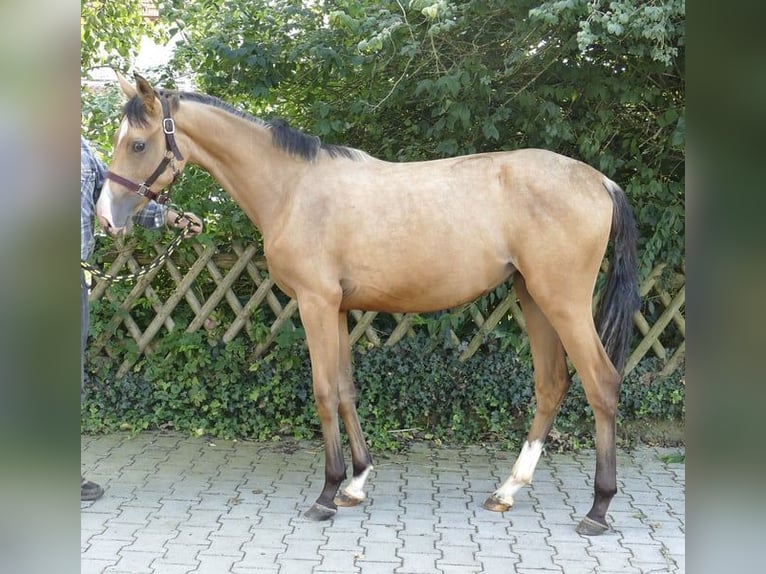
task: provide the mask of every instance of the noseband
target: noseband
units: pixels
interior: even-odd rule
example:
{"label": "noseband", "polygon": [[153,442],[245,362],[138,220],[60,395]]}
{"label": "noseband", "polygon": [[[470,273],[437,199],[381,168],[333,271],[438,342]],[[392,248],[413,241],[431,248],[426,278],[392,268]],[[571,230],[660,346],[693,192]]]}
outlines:
{"label": "noseband", "polygon": [[[161,103],[163,116],[162,125],[166,143],[166,152],[157,168],[143,183],[136,183],[111,171],[106,171],[106,178],[110,179],[134,192],[158,203],[165,204],[169,199],[172,187],[180,173],[176,166],[176,161],[182,161],[183,157],[178,147],[174,136],[175,132],[175,125],[170,113],[170,107],[166,96],[157,93]],[[173,178],[167,189],[167,193],[156,193],[149,188],[168,167],[172,168]]]}

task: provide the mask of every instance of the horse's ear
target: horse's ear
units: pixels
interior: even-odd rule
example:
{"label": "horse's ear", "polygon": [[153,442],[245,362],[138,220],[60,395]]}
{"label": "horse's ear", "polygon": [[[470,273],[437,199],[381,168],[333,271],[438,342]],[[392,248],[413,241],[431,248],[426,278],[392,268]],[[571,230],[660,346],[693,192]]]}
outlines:
{"label": "horse's ear", "polygon": [[145,109],[150,114],[154,112],[156,99],[155,90],[148,81],[137,73],[135,73],[134,77],[136,81],[136,87],[138,94],[143,100]]}
{"label": "horse's ear", "polygon": [[114,70],[118,80],[120,86],[124,94],[127,98],[131,98],[136,95],[136,89],[118,70]]}

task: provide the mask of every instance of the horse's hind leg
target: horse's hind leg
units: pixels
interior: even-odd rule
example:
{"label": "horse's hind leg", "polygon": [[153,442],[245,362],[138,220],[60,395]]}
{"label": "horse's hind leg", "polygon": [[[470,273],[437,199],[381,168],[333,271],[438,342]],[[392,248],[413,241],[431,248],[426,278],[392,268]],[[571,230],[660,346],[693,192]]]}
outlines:
{"label": "horse's hind leg", "polygon": [[345,429],[348,435],[352,455],[353,475],[350,481],[338,494],[335,498],[335,503],[340,506],[354,506],[365,500],[364,486],[372,468],[372,460],[360,424],[356,409],[356,389],[353,381],[351,351],[346,313],[341,311],[339,323],[339,340],[340,344],[339,353],[339,413],[343,421]]}
{"label": "horse's hind leg", "polygon": [[576,529],[579,534],[597,535],[609,529],[605,516],[609,505],[617,490],[616,475],[616,458],[615,427],[621,378],[606,353],[597,333],[592,314],[591,297],[585,288],[578,289],[577,285],[588,285],[586,281],[578,282],[572,278],[569,291],[552,293],[544,287],[533,290],[527,282],[530,291],[556,330],[567,353],[581,379],[587,399],[594,413],[596,432],[596,470],[594,484],[594,500],[592,508]]}
{"label": "horse's hind leg", "polygon": [[494,511],[507,511],[513,504],[513,497],[518,490],[531,481],[542,450],[542,446],[549,433],[556,415],[570,385],[570,380],[563,347],[556,332],[528,292],[523,277],[517,275],[514,282],[527,325],[534,368],[535,392],[537,404],[534,418],[525,443],[508,479],[483,503],[486,509]]}

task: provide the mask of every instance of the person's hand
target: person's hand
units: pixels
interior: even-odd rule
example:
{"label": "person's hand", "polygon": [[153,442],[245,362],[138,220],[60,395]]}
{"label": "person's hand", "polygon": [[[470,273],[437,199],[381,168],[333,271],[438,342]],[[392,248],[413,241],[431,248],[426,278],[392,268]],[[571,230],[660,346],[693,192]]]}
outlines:
{"label": "person's hand", "polygon": [[165,217],[166,224],[170,227],[178,229],[185,229],[188,225],[189,229],[188,236],[194,236],[200,233],[203,227],[201,219],[193,213],[185,212],[179,219],[179,214],[175,211],[171,209],[168,209]]}

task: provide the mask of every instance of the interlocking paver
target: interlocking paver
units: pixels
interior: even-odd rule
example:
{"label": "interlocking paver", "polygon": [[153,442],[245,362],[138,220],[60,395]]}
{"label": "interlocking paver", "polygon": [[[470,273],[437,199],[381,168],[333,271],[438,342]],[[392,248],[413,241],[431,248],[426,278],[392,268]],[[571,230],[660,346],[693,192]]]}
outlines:
{"label": "interlocking paver", "polygon": [[171,541],[166,546],[167,550],[162,559],[165,562],[176,564],[189,565],[196,568],[199,561],[196,557],[200,552],[208,548],[208,545],[197,545],[186,543],[178,543]]}
{"label": "interlocking paver", "polygon": [[157,559],[163,557],[164,551],[149,551],[129,550],[124,548],[120,553],[120,559],[108,572],[116,571],[125,572],[136,574],[148,572],[152,573],[152,563]]}
{"label": "interlocking paver", "polygon": [[216,555],[201,553],[198,555],[199,561],[199,565],[196,570],[191,571],[197,574],[218,574],[230,572],[233,566],[236,561],[235,557],[224,555]]}
{"label": "interlocking paver", "polygon": [[440,539],[435,535],[418,535],[399,533],[398,538],[404,543],[397,555],[410,554],[441,556],[442,552],[436,547],[436,542]]}
{"label": "interlocking paver", "polygon": [[397,555],[402,559],[402,564],[394,570],[399,574],[428,574],[437,571],[436,560],[442,554],[426,554],[415,552],[401,552]]}
{"label": "interlocking paver", "polygon": [[480,566],[480,562],[476,559],[475,555],[478,549],[476,546],[460,546],[442,545],[438,547],[442,553],[442,557],[436,560],[437,566],[444,565],[462,565],[470,567],[476,566]]}
{"label": "interlocking paver", "polygon": [[84,555],[81,559],[81,567],[80,574],[102,574],[108,568],[113,565],[117,558],[103,559],[86,558]]}
{"label": "interlocking paver", "polygon": [[356,566],[356,562],[357,554],[343,550],[329,550],[323,549],[319,551],[322,558],[320,565],[316,567],[315,572],[327,572],[336,573],[340,572],[347,573],[359,572],[360,568]]}
{"label": "interlocking paver", "polygon": [[400,563],[401,559],[397,556],[397,552],[404,544],[400,541],[396,543],[371,542],[367,544],[363,539],[362,544],[364,550],[359,559],[360,561],[381,563],[380,562]]}
{"label": "interlocking paver", "polygon": [[601,537],[589,538],[575,533],[575,526],[592,504],[595,453],[543,453],[532,483],[517,493],[513,510],[493,514],[480,507],[484,499],[507,478],[518,453],[476,445],[457,448],[415,444],[407,454],[377,454],[367,487],[367,499],[357,508],[341,508],[333,520],[316,524],[301,516],[320,492],[325,474],[321,442],[280,444],[209,440],[168,433],[148,432],[133,436],[121,433],[82,437],[83,473],[107,488],[102,500],[81,504],[81,569],[84,574],[175,574],[179,573],[284,574],[457,574],[511,572],[518,574],[566,573],[628,574],[685,573],[685,470],[683,464],[664,462],[659,456],[680,450],[643,447],[618,453],[618,492],[607,515],[614,528]]}

